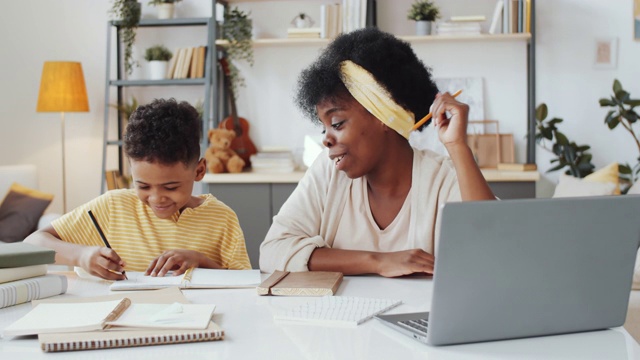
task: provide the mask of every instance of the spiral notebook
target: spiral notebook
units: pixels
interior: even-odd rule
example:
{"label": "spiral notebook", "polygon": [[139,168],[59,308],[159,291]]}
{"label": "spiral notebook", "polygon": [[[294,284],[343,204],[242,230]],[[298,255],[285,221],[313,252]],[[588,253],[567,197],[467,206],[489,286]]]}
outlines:
{"label": "spiral notebook", "polygon": [[[41,349],[46,352],[52,352],[114,348],[194,342],[224,340],[224,330],[211,320],[205,330],[160,329],[136,328],[124,330],[116,330],[96,331],[50,334],[42,334],[38,336]],[[126,297],[130,299],[132,304],[141,303],[169,304],[178,303],[188,304],[189,302],[177,287],[141,292],[132,292],[126,293]],[[125,298],[124,294],[115,294],[90,298],[72,298],[44,300],[38,301],[38,303],[49,302],[53,303],[64,302],[72,303],[99,302]]]}
{"label": "spiral notebook", "polygon": [[162,277],[145,276],[143,272],[127,272],[127,280],[116,281],[110,286],[110,290],[114,291],[127,290],[141,290],[158,289],[170,287],[177,287],[185,289],[190,288],[248,288],[255,287],[260,284],[261,280],[260,270],[236,270],[193,268],[186,271],[183,275],[175,276],[170,273]]}

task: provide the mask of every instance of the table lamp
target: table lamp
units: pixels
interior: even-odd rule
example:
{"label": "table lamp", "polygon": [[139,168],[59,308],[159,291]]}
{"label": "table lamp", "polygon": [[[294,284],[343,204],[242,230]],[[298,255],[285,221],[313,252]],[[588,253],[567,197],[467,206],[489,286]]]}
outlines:
{"label": "table lamp", "polygon": [[65,134],[65,112],[89,112],[89,107],[87,93],[81,63],[79,62],[68,62],[48,61],[44,63],[42,74],[37,106],[37,112],[61,112],[62,169],[63,210],[65,214],[67,210],[66,201]]}

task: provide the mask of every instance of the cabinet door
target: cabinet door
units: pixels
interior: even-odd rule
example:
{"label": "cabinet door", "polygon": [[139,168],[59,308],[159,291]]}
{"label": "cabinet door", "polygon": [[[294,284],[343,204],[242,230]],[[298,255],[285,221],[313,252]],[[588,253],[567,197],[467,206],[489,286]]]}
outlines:
{"label": "cabinet door", "polygon": [[208,191],[235,211],[237,215],[245,237],[245,241],[252,267],[255,269],[259,268],[259,248],[271,224],[271,209],[270,188],[269,184],[228,184],[210,183]]}
{"label": "cabinet door", "polygon": [[272,184],[272,200],[271,207],[272,217],[277,214],[284,203],[295,189],[298,183],[286,183],[282,184],[278,183],[279,184]]}

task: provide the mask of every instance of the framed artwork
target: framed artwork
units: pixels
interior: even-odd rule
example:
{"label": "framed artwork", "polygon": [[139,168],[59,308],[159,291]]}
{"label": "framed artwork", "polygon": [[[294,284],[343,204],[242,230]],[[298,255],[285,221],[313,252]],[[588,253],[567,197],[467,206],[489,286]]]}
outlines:
{"label": "framed artwork", "polygon": [[613,38],[600,38],[595,40],[595,60],[594,67],[599,68],[608,69],[612,69],[617,67],[617,61],[618,41],[615,37]]}
{"label": "framed artwork", "polygon": [[462,88],[463,92],[457,97],[458,101],[465,103],[469,106],[469,120],[485,120],[484,107],[483,82],[483,78],[479,77],[469,77],[467,78],[434,78],[435,82],[440,92],[448,92],[452,94],[458,90]]}
{"label": "framed artwork", "polygon": [[640,0],[634,0],[634,15],[633,19],[634,23],[634,38],[636,41],[640,41]]}

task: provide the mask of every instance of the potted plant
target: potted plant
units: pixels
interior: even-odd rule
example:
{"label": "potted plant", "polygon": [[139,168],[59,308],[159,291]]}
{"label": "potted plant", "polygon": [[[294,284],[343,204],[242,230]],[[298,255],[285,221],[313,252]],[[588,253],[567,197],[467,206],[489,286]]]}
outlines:
{"label": "potted plant", "polygon": [[141,12],[141,4],[134,0],[114,0],[111,11],[119,21],[118,26],[124,49],[124,56],[123,60],[127,74],[131,74],[134,66],[138,65],[136,61],[133,58],[132,46],[135,41],[136,31],[139,23]]}
{"label": "potted plant", "polygon": [[311,18],[310,16],[305,13],[301,12],[291,21],[291,24],[295,26],[297,28],[307,28],[313,26],[314,22]]}
{"label": "potted plant", "polygon": [[147,4],[157,7],[158,13],[157,12],[158,19],[170,19],[174,17],[175,11],[175,3],[176,3],[182,0],[152,0]]}
{"label": "potted plant", "polygon": [[164,79],[167,71],[167,65],[168,61],[172,58],[173,54],[166,47],[162,45],[156,45],[146,49],[144,58],[149,62],[149,78],[152,80],[157,80]]}
{"label": "potted plant", "polygon": [[407,19],[416,21],[416,35],[427,35],[431,34],[432,22],[441,17],[440,16],[440,12],[438,6],[433,1],[425,0],[416,0],[416,2],[412,4],[408,12]]}
{"label": "potted plant", "polygon": [[239,87],[245,85],[244,79],[240,74],[238,69],[234,64],[235,61],[245,61],[252,66],[254,61],[253,57],[252,36],[252,22],[249,17],[250,13],[246,13],[240,10],[237,7],[231,10],[225,7],[224,22],[222,26],[222,38],[227,40],[228,44],[226,48],[226,57],[228,58],[229,72],[233,94],[237,97]]}

